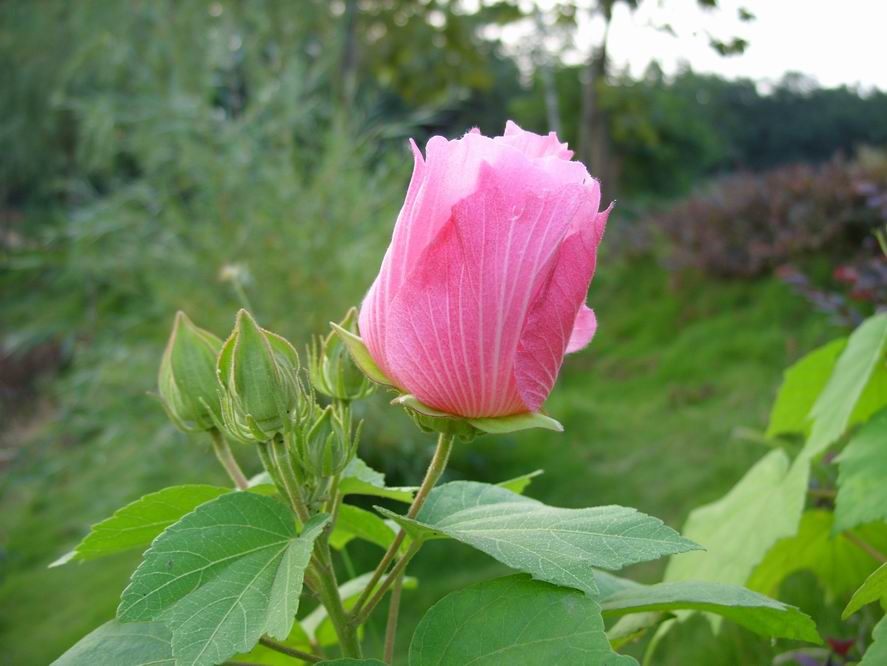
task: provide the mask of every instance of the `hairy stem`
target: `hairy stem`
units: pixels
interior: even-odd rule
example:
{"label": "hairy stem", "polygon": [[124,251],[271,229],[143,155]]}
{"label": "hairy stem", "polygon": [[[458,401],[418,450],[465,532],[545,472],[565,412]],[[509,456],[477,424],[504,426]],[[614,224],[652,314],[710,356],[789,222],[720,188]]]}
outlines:
{"label": "hairy stem", "polygon": [[388,611],[384,648],[384,655],[383,659],[388,665],[393,664],[400,601],[401,597],[404,574],[401,571],[397,576],[392,588]]}
{"label": "hairy stem", "polygon": [[378,587],[373,595],[365,605],[355,620],[358,625],[366,621],[374,609],[383,598],[389,588],[401,578],[409,562],[418,551],[420,546],[414,543],[398,561],[387,576]]}
{"label": "hairy stem", "polygon": [[326,608],[330,619],[338,636],[344,657],[361,658],[361,648],[358,640],[356,626],[351,623],[345,610],[340,596],[328,544],[323,541],[317,545],[315,556],[318,561],[318,577],[320,586],[319,593],[321,601]]}
{"label": "hairy stem", "polygon": [[259,638],[259,643],[277,652],[311,663],[316,663],[323,660],[316,655],[293,648],[274,640],[266,636]]}
{"label": "hairy stem", "polygon": [[226,471],[237,488],[241,490],[248,488],[248,481],[238,464],[232,453],[228,444],[218,429],[213,428],[208,431],[212,439],[213,450],[217,458]]}
{"label": "hairy stem", "polygon": [[[452,448],[454,440],[453,435],[440,434],[434,455],[427,469],[425,477],[407,513],[407,518],[415,518],[433,487],[439,479],[446,467]],[[406,536],[405,531],[401,528],[394,540],[385,553],[375,570],[369,582],[351,612],[351,616],[354,621],[361,617],[363,608],[381,578],[397,554]]]}

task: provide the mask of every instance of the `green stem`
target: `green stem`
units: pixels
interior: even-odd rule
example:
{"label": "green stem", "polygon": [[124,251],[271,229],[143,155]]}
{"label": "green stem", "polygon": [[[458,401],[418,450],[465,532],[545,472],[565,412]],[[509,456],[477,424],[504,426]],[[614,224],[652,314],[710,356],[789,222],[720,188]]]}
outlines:
{"label": "green stem", "polygon": [[366,621],[374,609],[383,598],[390,587],[401,578],[408,564],[421,547],[417,544],[413,543],[404,555],[398,561],[391,571],[378,587],[373,595],[365,605],[356,619],[356,624],[359,625]]}
{"label": "green stem", "polygon": [[391,597],[389,605],[384,646],[384,660],[388,665],[393,664],[399,609],[404,575],[402,572],[398,574],[391,592]]}
{"label": "green stem", "polygon": [[325,542],[318,544],[319,550],[316,554],[318,561],[318,579],[320,584],[319,595],[337,634],[342,651],[343,656],[358,658],[362,656],[361,647],[358,640],[356,626],[351,624],[340,597],[328,545]]}
{"label": "green stem", "polygon": [[277,652],[311,663],[316,663],[322,661],[320,657],[288,646],[272,639],[266,636],[259,638],[259,643]]}
{"label": "green stem", "polygon": [[[440,433],[436,450],[427,470],[425,477],[407,513],[407,518],[415,518],[432,489],[439,479],[446,467],[452,448],[454,440],[453,436]],[[361,617],[363,608],[381,578],[397,554],[406,535],[402,527],[376,568],[369,582],[351,612],[352,622]]]}
{"label": "green stem", "polygon": [[218,429],[213,428],[208,431],[212,439],[213,449],[217,458],[226,471],[233,482],[238,489],[243,490],[248,489],[248,481],[238,464],[232,453],[228,444]]}

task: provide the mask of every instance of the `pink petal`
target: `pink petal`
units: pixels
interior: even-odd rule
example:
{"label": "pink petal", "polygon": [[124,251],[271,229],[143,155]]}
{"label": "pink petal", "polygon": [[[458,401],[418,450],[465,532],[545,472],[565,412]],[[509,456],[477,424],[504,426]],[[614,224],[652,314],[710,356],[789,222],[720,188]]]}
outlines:
{"label": "pink petal", "polygon": [[503,137],[496,137],[494,141],[501,141],[516,148],[528,157],[534,158],[549,157],[555,157],[562,160],[570,160],[574,152],[568,149],[568,144],[560,142],[555,132],[551,132],[546,136],[539,135],[534,133],[525,131],[512,121],[508,119]]}
{"label": "pink petal", "polygon": [[416,269],[401,287],[391,306],[385,343],[392,374],[400,386],[433,408],[465,416],[495,416],[526,411],[514,375],[515,355],[530,305],[553,269],[558,247],[585,199],[587,187],[572,183],[541,197],[528,184],[533,178],[532,169],[495,169],[483,165],[477,191],[455,206],[453,215],[417,263]]}
{"label": "pink petal", "polygon": [[[561,245],[551,277],[532,305],[519,341],[515,366],[515,374],[521,398],[532,412],[539,409],[553,387],[565,353],[571,346],[577,322],[581,322],[581,328],[576,334],[576,348],[580,348],[579,342],[588,332],[588,315],[580,312],[595,268],[597,248],[601,239],[612,204],[605,212],[587,215],[583,226],[569,235]],[[581,343],[588,343],[590,335]]]}
{"label": "pink petal", "polygon": [[590,343],[596,331],[597,325],[596,318],[593,310],[589,308],[583,303],[580,307],[576,315],[573,327],[566,349],[566,353],[573,353],[582,349]]}

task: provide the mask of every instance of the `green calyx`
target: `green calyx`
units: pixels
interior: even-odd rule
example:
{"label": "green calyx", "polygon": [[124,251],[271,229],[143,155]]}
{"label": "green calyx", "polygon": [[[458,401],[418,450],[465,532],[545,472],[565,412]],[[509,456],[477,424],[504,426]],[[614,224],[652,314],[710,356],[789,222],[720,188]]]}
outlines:
{"label": "green calyx", "polygon": [[[363,398],[372,393],[373,385],[353,360],[343,339],[334,330],[325,337],[316,339],[309,350],[309,373],[312,384],[319,393],[340,401],[351,401]],[[352,307],[338,326],[342,330],[356,336],[357,309]]]}
{"label": "green calyx", "polygon": [[440,411],[424,404],[413,395],[404,392],[395,386],[394,382],[384,374],[372,358],[366,346],[356,333],[340,325],[331,323],[333,329],[349,352],[354,362],[370,381],[397,392],[398,396],[391,403],[404,407],[419,428],[426,432],[436,432],[457,437],[464,442],[470,441],[480,434],[501,434],[535,428],[539,428],[562,432],[564,427],[556,420],[540,412],[528,412],[505,416],[493,417],[468,418]]}
{"label": "green calyx", "polygon": [[299,358],[293,346],[281,336],[261,328],[247,311],[242,309],[238,313],[234,330],[222,346],[216,368],[221,397],[221,428],[235,439],[242,442],[270,441],[276,434],[285,434],[291,429],[293,420],[302,400],[302,389],[298,378]]}
{"label": "green calyx", "polygon": [[158,376],[158,386],[161,400],[171,420],[182,430],[188,432],[200,432],[212,429],[222,414],[216,381],[216,358],[222,346],[221,340],[211,333],[197,326],[180,310],[176,315],[172,332],[163,355]]}
{"label": "green calyx", "polygon": [[344,470],[354,457],[356,453],[359,439],[360,423],[353,433],[350,416],[344,408],[331,406],[323,408],[315,406],[313,419],[303,420],[298,429],[295,438],[298,461],[308,477],[325,478],[334,476]]}

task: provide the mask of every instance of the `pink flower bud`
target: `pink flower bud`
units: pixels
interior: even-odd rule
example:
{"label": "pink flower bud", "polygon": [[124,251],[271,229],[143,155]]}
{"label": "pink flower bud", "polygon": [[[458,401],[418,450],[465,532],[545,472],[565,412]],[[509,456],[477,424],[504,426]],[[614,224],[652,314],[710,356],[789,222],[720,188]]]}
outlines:
{"label": "pink flower bud", "polygon": [[491,417],[538,410],[552,389],[565,354],[583,348],[593,337],[596,325],[594,314],[584,303],[595,268],[596,254],[610,209],[599,213],[600,187],[553,132],[546,137],[524,131],[509,120],[503,137],[487,138],[476,129],[454,142],[435,135],[426,146],[426,159],[411,141],[415,162],[412,178],[379,274],[363,302],[358,326],[373,360],[398,387],[432,408],[464,417]]}

